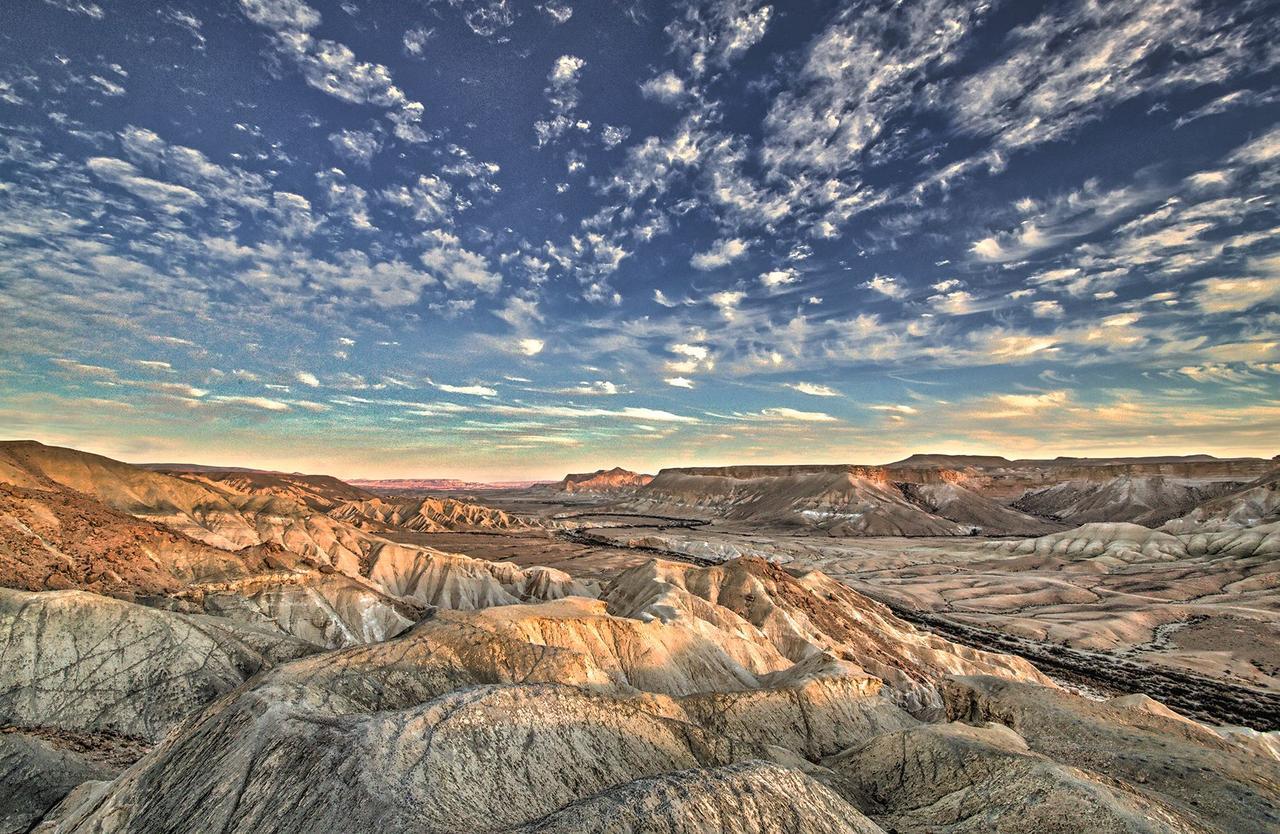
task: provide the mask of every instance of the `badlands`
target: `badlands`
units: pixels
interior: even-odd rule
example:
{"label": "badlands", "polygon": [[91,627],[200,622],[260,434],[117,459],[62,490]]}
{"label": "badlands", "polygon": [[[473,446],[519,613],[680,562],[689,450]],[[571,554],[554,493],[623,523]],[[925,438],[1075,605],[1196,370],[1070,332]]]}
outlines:
{"label": "badlands", "polygon": [[331,477],[165,464],[138,466],[25,440],[0,447],[0,832],[649,832],[665,834],[794,832],[1277,832],[1280,819],[1280,461],[1260,459],[1173,458],[1033,460],[920,454],[891,465],[668,469],[651,476],[614,468],[540,484],[481,485],[431,480],[345,483]]}

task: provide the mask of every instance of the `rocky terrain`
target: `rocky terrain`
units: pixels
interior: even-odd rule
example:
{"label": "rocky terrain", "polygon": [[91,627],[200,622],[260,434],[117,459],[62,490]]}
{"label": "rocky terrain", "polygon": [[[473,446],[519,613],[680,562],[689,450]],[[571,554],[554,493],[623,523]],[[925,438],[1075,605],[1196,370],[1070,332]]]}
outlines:
{"label": "rocky terrain", "polygon": [[510,528],[521,523],[501,510],[448,498],[421,498],[390,501],[375,497],[369,499],[349,502],[329,508],[329,516],[361,528],[380,531],[401,530],[430,533],[452,530],[477,530]]}
{"label": "rocky terrain", "polygon": [[[1276,477],[1245,473],[1253,463],[1189,459],[1060,463],[1066,482],[1220,477],[1190,505],[1181,490],[1122,490],[1101,504],[1156,510],[1162,529],[1117,519],[1074,525],[1065,509],[1028,512],[1025,497],[1056,484],[1009,487],[1018,471],[1045,463],[919,456],[875,472],[843,468],[665,470],[645,485],[613,470],[582,477],[592,488],[495,494],[504,509],[442,497],[381,495],[320,476],[178,467],[145,468],[35,443],[0,443],[0,813],[0,832],[609,832],[1213,832],[1273,832],[1280,824],[1280,742],[1266,716],[1280,710],[1280,674],[1266,654],[1278,645]],[[1019,530],[1021,538],[987,539],[975,532]],[[1141,692],[1171,697],[1178,711]]]}

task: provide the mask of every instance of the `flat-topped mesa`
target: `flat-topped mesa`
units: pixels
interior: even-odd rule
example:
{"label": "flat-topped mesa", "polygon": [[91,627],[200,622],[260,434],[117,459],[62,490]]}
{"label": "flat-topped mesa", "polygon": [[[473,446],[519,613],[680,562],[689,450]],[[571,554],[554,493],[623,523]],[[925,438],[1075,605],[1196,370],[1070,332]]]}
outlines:
{"label": "flat-topped mesa", "polygon": [[811,475],[847,475],[851,477],[884,483],[895,482],[920,483],[957,483],[966,481],[971,475],[959,469],[933,466],[899,467],[892,465],[822,464],[795,464],[791,465],[741,465],[714,467],[673,467],[661,469],[653,480],[655,490],[674,476],[690,476],[739,480],[749,480],[775,478],[787,478]]}
{"label": "flat-topped mesa", "polygon": [[653,485],[656,490],[673,476],[690,476],[739,480],[839,474],[884,483],[961,483],[992,497],[1016,497],[1024,491],[1071,480],[1103,481],[1126,476],[1150,476],[1243,482],[1263,476],[1275,467],[1275,462],[1260,458],[1217,458],[1207,455],[1102,458],[1008,459],[997,456],[931,454],[916,454],[902,460],[883,465],[838,464],[746,465],[711,467],[673,467],[660,470]]}
{"label": "flat-topped mesa", "polygon": [[588,473],[570,473],[555,486],[561,491],[573,493],[578,492],[605,492],[636,489],[646,486],[652,481],[654,476],[635,472],[617,466],[607,470],[603,469]]}

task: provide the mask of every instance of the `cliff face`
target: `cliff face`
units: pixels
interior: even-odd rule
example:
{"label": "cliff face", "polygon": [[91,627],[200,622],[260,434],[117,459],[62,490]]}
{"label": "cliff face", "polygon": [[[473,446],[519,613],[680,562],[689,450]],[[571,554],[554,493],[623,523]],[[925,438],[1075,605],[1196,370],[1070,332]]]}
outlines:
{"label": "cliff face", "polygon": [[1205,455],[1170,457],[1097,459],[1075,458],[1008,460],[1000,457],[952,455],[915,455],[888,465],[822,464],[804,465],[754,465],[711,467],[679,467],[662,469],[655,478],[655,490],[678,475],[740,480],[838,474],[883,483],[936,484],[960,484],[989,497],[1014,498],[1026,491],[1069,481],[1103,482],[1122,477],[1157,477],[1211,481],[1250,481],[1275,468],[1275,462],[1259,458],[1220,459]]}
{"label": "cliff face", "polygon": [[1015,460],[986,456],[917,455],[882,467],[844,464],[759,465],[666,468],[628,501],[634,509],[661,514],[733,519],[768,525],[815,527],[833,535],[1040,535],[1082,521],[1135,521],[1153,526],[1186,513],[1199,503],[1234,490],[1274,468],[1272,461],[1251,458],[1219,459],[1208,456],[1091,459]]}

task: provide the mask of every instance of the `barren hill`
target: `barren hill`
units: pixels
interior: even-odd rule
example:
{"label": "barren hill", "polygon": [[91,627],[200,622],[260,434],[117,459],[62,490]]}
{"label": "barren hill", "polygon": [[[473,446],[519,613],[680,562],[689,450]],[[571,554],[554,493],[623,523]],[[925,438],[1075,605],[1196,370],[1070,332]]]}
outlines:
{"label": "barren hill", "polygon": [[375,497],[372,493],[330,476],[237,469],[222,470],[210,467],[191,469],[150,466],[149,468],[189,480],[211,484],[252,495],[268,495],[287,498],[298,501],[313,509],[325,511],[346,502],[366,500]]}

